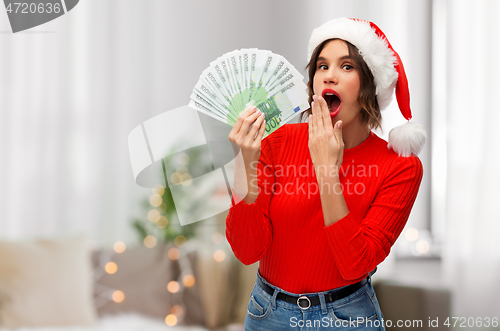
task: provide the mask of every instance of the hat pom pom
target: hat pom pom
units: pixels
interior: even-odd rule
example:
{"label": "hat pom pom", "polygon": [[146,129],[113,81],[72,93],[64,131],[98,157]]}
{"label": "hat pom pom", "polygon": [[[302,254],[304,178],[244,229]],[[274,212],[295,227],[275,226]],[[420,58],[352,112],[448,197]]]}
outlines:
{"label": "hat pom pom", "polygon": [[389,139],[388,148],[392,148],[399,156],[407,157],[413,154],[418,155],[425,143],[426,137],[426,133],[424,130],[422,125],[415,123],[408,122],[404,124],[396,127],[391,130],[389,134]]}

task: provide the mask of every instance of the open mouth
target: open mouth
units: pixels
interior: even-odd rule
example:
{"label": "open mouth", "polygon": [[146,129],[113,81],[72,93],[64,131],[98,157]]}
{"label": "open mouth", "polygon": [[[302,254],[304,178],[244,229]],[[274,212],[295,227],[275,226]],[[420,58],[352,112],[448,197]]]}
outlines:
{"label": "open mouth", "polygon": [[331,89],[325,89],[322,94],[322,96],[325,100],[328,106],[330,113],[330,117],[334,117],[339,113],[341,105],[341,101],[340,97],[337,93],[337,92]]}

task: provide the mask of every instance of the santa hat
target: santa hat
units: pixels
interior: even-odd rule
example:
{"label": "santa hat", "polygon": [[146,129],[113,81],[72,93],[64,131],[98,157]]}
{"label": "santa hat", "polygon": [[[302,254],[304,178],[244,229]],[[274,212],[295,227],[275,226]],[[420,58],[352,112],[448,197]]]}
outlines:
{"label": "santa hat", "polygon": [[[372,22],[357,19],[345,18],[338,18],[329,21],[314,30],[310,38],[308,48],[308,61],[316,47],[326,40],[336,38],[347,41],[358,48],[360,54],[373,74],[375,83],[377,100],[381,110],[385,109],[390,103],[395,87],[398,105],[403,116],[409,121],[412,117],[410,106],[408,83],[402,62],[398,54],[393,48],[382,31]],[[407,123],[390,130],[388,147],[391,148],[401,156],[418,155],[425,143],[426,133],[420,124],[407,122]]]}

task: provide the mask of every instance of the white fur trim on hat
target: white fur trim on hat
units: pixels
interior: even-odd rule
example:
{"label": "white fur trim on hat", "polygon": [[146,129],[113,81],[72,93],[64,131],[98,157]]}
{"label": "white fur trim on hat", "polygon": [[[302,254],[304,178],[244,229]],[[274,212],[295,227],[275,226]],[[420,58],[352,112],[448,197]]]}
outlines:
{"label": "white fur trim on hat", "polygon": [[374,77],[376,88],[377,101],[381,110],[385,109],[391,101],[395,86],[397,82],[398,74],[394,66],[397,60],[394,54],[385,41],[379,38],[368,22],[352,20],[348,18],[338,18],[329,21],[314,30],[310,38],[308,48],[308,59],[309,61],[315,48],[324,41],[329,39],[336,38],[347,41],[357,47],[361,55],[371,71]]}
{"label": "white fur trim on hat", "polygon": [[408,122],[404,124],[394,128],[390,131],[389,136],[388,148],[392,148],[399,156],[407,157],[413,154],[418,155],[425,143],[426,137],[426,133],[421,125],[417,123]]}

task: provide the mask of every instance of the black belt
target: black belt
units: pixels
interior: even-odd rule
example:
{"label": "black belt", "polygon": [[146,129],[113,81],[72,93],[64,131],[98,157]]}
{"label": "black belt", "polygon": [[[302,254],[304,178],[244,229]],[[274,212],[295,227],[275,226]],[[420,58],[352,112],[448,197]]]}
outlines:
{"label": "black belt", "polygon": [[[276,299],[284,301],[292,304],[296,304],[302,309],[307,309],[312,306],[320,305],[320,299],[318,295],[310,296],[310,297],[303,295],[298,297],[289,295],[282,292],[278,292]],[[337,291],[326,293],[324,295],[325,303],[330,303],[343,298],[359,290],[362,286],[366,284],[368,277],[358,282],[350,285]],[[266,292],[272,296],[274,293],[274,289],[268,285],[263,282],[258,276],[257,280],[259,284]]]}

